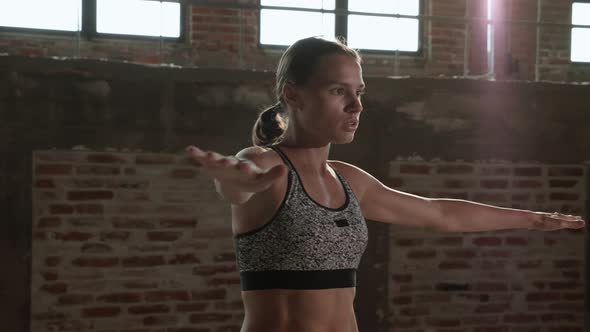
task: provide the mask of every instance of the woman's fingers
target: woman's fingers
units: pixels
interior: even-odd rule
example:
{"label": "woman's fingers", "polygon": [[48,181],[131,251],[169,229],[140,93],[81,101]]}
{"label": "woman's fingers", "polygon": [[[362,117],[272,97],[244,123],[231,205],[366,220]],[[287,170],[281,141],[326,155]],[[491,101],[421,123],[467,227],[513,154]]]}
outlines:
{"label": "woman's fingers", "polygon": [[585,226],[585,221],[579,216],[569,215],[553,212],[555,213],[543,213],[537,228],[544,230],[554,230],[567,228],[572,229],[577,229],[581,228]]}

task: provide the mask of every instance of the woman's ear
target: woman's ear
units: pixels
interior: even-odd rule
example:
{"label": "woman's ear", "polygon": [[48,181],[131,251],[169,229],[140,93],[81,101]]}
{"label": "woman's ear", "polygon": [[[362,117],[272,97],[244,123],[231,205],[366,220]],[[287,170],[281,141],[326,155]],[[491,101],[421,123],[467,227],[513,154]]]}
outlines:
{"label": "woman's ear", "polygon": [[303,99],[299,90],[296,85],[291,82],[288,82],[284,85],[283,90],[283,95],[285,103],[289,105],[295,109],[301,109],[303,106]]}

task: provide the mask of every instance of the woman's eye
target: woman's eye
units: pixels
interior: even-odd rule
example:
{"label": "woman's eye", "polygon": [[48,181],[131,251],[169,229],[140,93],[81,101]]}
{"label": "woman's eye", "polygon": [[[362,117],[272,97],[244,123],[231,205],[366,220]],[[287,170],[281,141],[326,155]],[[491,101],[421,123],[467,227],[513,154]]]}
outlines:
{"label": "woman's eye", "polygon": [[342,88],[334,88],[336,89],[332,89],[332,94],[337,95],[343,95],[345,94],[345,90]]}

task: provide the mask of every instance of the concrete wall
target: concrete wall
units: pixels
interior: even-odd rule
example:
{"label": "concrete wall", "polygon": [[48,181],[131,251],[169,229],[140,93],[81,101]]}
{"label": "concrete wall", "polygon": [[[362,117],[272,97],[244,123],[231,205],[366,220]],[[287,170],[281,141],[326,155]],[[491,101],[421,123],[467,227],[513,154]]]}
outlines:
{"label": "concrete wall", "polygon": [[[0,57],[0,152],[2,156],[0,175],[1,190],[3,265],[7,272],[2,275],[2,298],[0,305],[6,330],[28,331],[31,301],[38,301],[37,292],[33,298],[29,286],[31,280],[44,280],[42,275],[31,275],[33,200],[31,196],[33,151],[42,150],[47,156],[51,149],[67,150],[82,145],[93,151],[113,151],[141,155],[141,151],[159,154],[177,154],[190,143],[227,153],[234,153],[249,144],[250,130],[259,109],[271,101],[273,73],[232,70],[162,68],[84,60],[48,60],[19,57]],[[401,79],[367,78],[368,92],[365,99],[365,109],[355,142],[345,146],[334,146],[331,157],[354,163],[395,188],[400,182],[390,178],[390,161],[403,157],[419,156],[427,161],[436,158],[447,161],[505,160],[509,162],[537,162],[545,165],[560,164],[580,165],[590,158],[590,113],[589,86],[551,83],[497,82],[453,79]],[[396,250],[390,235],[390,228],[380,223],[370,223],[371,241],[362,264],[357,305],[359,322],[363,330],[387,331],[391,319],[389,274],[391,250]],[[59,287],[48,289],[67,296],[58,274],[57,279],[46,281]],[[580,283],[587,279],[579,271]],[[74,238],[60,237],[57,242]],[[209,258],[194,256],[205,261]]]}

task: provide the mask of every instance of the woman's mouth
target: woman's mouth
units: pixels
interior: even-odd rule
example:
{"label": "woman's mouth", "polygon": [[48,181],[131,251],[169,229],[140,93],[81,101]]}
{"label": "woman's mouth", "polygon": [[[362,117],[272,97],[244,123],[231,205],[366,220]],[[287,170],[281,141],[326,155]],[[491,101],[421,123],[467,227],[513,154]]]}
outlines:
{"label": "woman's mouth", "polygon": [[352,120],[344,122],[344,126],[345,130],[350,131],[354,131],[358,128],[359,122],[358,120]]}

